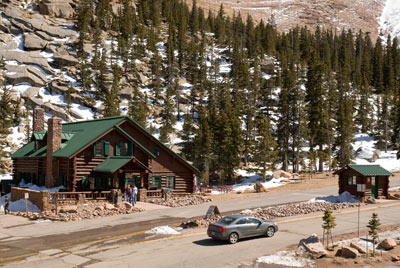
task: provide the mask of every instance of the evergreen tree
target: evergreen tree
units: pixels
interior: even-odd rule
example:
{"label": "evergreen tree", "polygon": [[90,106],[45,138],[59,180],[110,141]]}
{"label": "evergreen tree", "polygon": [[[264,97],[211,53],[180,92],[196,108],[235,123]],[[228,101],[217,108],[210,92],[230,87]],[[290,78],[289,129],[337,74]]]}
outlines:
{"label": "evergreen tree", "polygon": [[323,242],[324,244],[324,239],[326,236],[326,248],[329,248],[329,238],[331,239],[332,245],[333,243],[332,230],[336,225],[335,221],[336,217],[333,216],[331,211],[328,209],[326,209],[322,218],[323,220],[322,228],[324,229]]}
{"label": "evergreen tree", "polygon": [[129,116],[143,127],[146,128],[147,126],[147,119],[149,111],[147,101],[147,95],[145,95],[140,91],[138,87],[134,87],[133,95],[129,104],[129,108],[128,113]]}
{"label": "evergreen tree", "polygon": [[278,154],[276,150],[277,144],[275,140],[273,129],[269,121],[268,117],[261,115],[257,123],[257,129],[255,149],[254,155],[254,159],[257,166],[262,168],[262,173],[263,181],[266,182],[266,170],[273,170],[274,164],[278,159]]}
{"label": "evergreen tree", "polygon": [[380,229],[379,227],[381,224],[377,213],[373,213],[371,218],[369,222],[368,223],[367,227],[369,230],[369,235],[373,236],[372,237],[373,245],[373,255],[375,255],[375,244],[377,240],[379,237],[378,232]]}
{"label": "evergreen tree", "polygon": [[173,99],[174,92],[174,88],[170,87],[168,88],[167,89],[167,93],[164,102],[163,109],[161,113],[161,117],[163,122],[162,126],[160,130],[160,140],[165,143],[169,142],[169,135],[173,132],[174,128],[173,127],[176,122],[176,118],[174,115],[174,104],[175,106]]}

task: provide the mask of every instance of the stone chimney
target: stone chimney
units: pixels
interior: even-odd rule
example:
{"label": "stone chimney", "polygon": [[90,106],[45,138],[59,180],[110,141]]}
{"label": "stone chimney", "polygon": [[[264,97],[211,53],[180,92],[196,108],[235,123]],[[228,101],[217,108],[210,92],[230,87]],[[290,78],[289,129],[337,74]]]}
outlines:
{"label": "stone chimney", "polygon": [[57,161],[53,158],[52,153],[59,149],[61,146],[62,122],[60,118],[54,116],[48,120],[47,142],[46,165],[46,183],[45,181],[47,187],[54,187],[56,183],[58,175]]}
{"label": "stone chimney", "polygon": [[34,108],[33,113],[33,127],[32,127],[33,132],[44,132],[44,109],[40,108]]}

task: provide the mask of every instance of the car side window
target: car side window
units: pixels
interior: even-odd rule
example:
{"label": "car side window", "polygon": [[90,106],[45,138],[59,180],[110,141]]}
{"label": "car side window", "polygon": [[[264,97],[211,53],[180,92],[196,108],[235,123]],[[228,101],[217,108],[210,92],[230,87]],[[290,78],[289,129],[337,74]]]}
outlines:
{"label": "car side window", "polygon": [[247,223],[247,219],[243,218],[245,219],[240,219],[239,222],[238,220],[236,224],[241,225],[242,224],[246,224]]}
{"label": "car side window", "polygon": [[249,218],[248,221],[249,219],[249,223],[255,224],[259,224],[262,222],[254,218]]}

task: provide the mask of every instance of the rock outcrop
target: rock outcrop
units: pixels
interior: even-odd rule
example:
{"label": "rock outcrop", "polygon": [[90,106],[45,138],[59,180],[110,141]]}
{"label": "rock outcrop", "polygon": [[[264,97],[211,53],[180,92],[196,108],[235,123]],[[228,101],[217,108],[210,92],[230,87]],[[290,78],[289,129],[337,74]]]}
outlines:
{"label": "rock outcrop", "polygon": [[396,247],[397,245],[396,241],[394,239],[390,238],[388,238],[384,239],[380,244],[379,242],[379,246],[386,250],[390,250]]}
{"label": "rock outcrop", "polygon": [[43,0],[39,2],[39,9],[41,14],[46,15],[63,18],[72,18],[74,15],[74,10],[71,5],[75,5],[73,1],[69,0]]}
{"label": "rock outcrop", "polygon": [[301,240],[300,239],[299,246],[303,246],[310,255],[314,258],[320,258],[325,256],[328,254],[321,242],[316,234],[314,234],[309,237]]}

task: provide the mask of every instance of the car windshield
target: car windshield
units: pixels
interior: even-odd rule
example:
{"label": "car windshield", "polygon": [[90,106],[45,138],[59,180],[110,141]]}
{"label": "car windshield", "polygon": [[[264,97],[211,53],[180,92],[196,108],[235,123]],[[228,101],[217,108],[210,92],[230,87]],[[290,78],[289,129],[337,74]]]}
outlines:
{"label": "car windshield", "polygon": [[231,217],[227,217],[220,219],[218,222],[219,224],[228,225],[232,223],[235,219]]}

